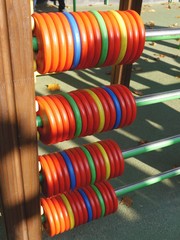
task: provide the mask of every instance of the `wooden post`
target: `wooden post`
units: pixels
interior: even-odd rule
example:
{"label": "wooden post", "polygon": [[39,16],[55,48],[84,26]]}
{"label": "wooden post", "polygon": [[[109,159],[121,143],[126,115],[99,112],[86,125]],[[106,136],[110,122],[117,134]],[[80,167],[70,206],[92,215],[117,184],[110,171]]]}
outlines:
{"label": "wooden post", "polygon": [[5,222],[7,237],[8,240],[41,240],[41,223],[40,218],[39,195],[38,167],[37,158],[36,124],[35,103],[35,93],[33,73],[33,61],[32,38],[30,10],[30,1],[26,0],[22,1],[0,0],[0,4],[1,8],[0,13],[0,189],[2,202],[3,214]]}
{"label": "wooden post", "polygon": [[[128,87],[129,87],[130,79],[131,78],[132,64],[128,64],[126,65],[117,65],[113,66],[111,78],[111,84],[115,84],[117,83],[122,84]],[[122,10],[132,9],[136,11],[140,14],[142,5],[142,0],[120,0],[120,2],[119,9]]]}

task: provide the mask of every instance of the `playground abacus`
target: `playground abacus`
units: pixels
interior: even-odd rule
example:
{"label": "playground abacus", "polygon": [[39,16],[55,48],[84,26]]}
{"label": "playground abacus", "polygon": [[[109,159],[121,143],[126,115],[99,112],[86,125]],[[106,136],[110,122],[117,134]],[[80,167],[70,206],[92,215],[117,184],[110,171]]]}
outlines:
{"label": "playground abacus", "polygon": [[[122,151],[119,145],[114,140],[109,139],[68,149],[62,151],[39,156],[39,161],[41,166],[39,177],[42,193],[40,202],[43,209],[42,216],[42,222],[50,237],[81,225],[113,213],[117,210],[118,202],[117,197],[129,192],[148,186],[168,178],[180,175],[180,169],[176,168],[145,180],[114,190],[107,180],[113,178],[120,177],[124,172],[126,158],[160,148],[167,147],[180,142],[180,136],[176,135],[170,138],[146,144],[132,150]],[[52,73],[96,67],[102,67],[117,64],[130,64],[134,62],[141,56],[146,39],[152,40],[153,34],[146,32],[140,16],[134,10],[122,11],[93,11],[88,12],[56,13],[33,13],[32,18],[34,23],[33,32],[33,47],[35,58],[35,69],[41,74]],[[176,90],[150,96],[135,99],[128,88],[119,84],[114,85],[73,91],[68,93],[60,92],[60,94],[35,97],[39,107],[36,113],[36,123],[39,134],[39,140],[48,145],[79,137],[86,136],[132,125],[138,115],[136,112],[138,107],[154,103],[180,98],[180,91]],[[172,33],[172,38],[179,38],[179,30]],[[170,29],[165,35],[171,35]],[[155,33],[160,40],[159,33]]]}

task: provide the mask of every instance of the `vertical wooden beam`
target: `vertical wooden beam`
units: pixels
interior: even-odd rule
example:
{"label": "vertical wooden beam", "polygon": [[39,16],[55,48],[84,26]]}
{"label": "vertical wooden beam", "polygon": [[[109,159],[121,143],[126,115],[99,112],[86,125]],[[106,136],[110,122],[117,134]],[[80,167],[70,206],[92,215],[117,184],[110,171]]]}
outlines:
{"label": "vertical wooden beam", "polygon": [[[128,87],[129,87],[130,79],[131,78],[132,64],[128,64],[126,65],[117,65],[113,66],[111,78],[111,84],[115,84],[117,83],[125,85]],[[142,5],[142,0],[120,0],[119,9],[122,10],[132,9],[136,11],[140,14]]]}
{"label": "vertical wooden beam", "polygon": [[0,0],[0,4],[1,8],[0,13],[0,188],[4,218],[6,227],[7,240],[41,240],[41,227],[39,201],[39,185],[38,174],[37,151],[35,112],[34,102],[35,94],[33,72],[33,62],[32,39],[30,9],[30,1],[26,0],[22,1]]}

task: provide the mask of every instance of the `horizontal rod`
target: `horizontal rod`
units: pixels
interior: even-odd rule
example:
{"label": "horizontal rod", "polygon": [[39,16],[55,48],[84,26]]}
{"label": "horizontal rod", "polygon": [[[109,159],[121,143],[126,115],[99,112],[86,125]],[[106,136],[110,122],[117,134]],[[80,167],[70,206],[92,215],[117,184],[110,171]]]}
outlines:
{"label": "horizontal rod", "polygon": [[180,175],[180,167],[176,167],[178,168],[175,168],[153,176],[145,179],[141,181],[137,182],[133,184],[130,184],[120,188],[116,188],[115,190],[116,196],[121,196],[131,192],[134,191],[138,190],[142,188],[150,186],[154,184],[162,181],[166,179],[167,179]]}
{"label": "horizontal rod", "polygon": [[177,135],[167,138],[144,144],[140,146],[127,150],[122,152],[124,159],[125,159],[139,155],[145,153],[156,150],[158,149],[167,147],[175,144],[180,143],[180,134],[178,135]]}
{"label": "horizontal rod", "polygon": [[[161,29],[146,29],[145,36],[145,41],[152,41],[167,40],[176,39],[180,39],[180,28],[163,28]],[[35,52],[38,51],[38,41],[36,37],[33,37],[32,43],[33,45],[33,49]]]}
{"label": "horizontal rod", "polygon": [[145,37],[146,41],[152,41],[165,40],[176,39],[180,39],[180,28],[162,28],[160,29],[146,29],[146,34],[145,32],[146,39]]}
{"label": "horizontal rod", "polygon": [[135,99],[136,101],[136,105],[137,107],[149,105],[153,104],[167,101],[172,100],[174,100],[180,98],[180,89],[176,90],[174,90],[161,93],[152,94],[141,97],[139,97]]}
{"label": "horizontal rod", "polygon": [[[138,107],[140,106],[144,106],[149,105],[166,101],[173,100],[180,98],[180,90],[171,90],[173,91],[169,91],[161,93],[154,94],[143,96],[145,97],[139,97],[135,99],[137,108]],[[40,116],[37,116],[36,119],[36,123],[37,127],[41,127],[43,126],[42,121]]]}
{"label": "horizontal rod", "polygon": [[[119,197],[134,191],[147,187],[160,182],[166,179],[173,178],[171,177],[179,176],[180,174],[180,167],[179,167],[172,169],[159,174],[153,176],[145,179],[141,181],[132,184],[126,185],[126,186],[114,189],[115,191],[116,196]],[[44,223],[46,220],[46,218],[44,214],[43,215],[42,213],[41,218],[42,223]]]}

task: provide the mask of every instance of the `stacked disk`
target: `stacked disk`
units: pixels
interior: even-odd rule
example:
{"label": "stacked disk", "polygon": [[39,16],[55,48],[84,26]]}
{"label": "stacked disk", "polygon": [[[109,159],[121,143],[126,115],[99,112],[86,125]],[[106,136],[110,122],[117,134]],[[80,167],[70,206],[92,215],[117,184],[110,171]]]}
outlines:
{"label": "stacked disk", "polygon": [[144,48],[145,38],[145,32],[144,25],[139,15],[134,10],[122,11],[117,11],[113,10],[107,11],[94,11],[77,12],[51,13],[35,13],[32,15],[35,22],[35,26],[33,32],[33,36],[36,38],[38,47],[36,57],[37,70],[40,74],[55,72],[60,72],[73,69],[81,69],[94,67],[98,67],[116,64],[127,64],[135,62],[140,56]]}
{"label": "stacked disk", "polygon": [[41,173],[43,176],[42,187],[42,191],[44,195],[49,197],[67,191],[72,190],[92,184],[122,175],[124,171],[124,161],[121,150],[116,142],[112,140],[105,140],[90,144],[87,144],[83,146],[72,148],[66,150],[45,155],[39,156],[39,161],[41,165]]}
{"label": "stacked disk", "polygon": [[80,137],[89,135],[127,126],[133,123],[136,117],[136,103],[132,94],[128,88],[122,85],[118,84],[114,85],[81,90],[77,90],[67,93],[62,92],[58,95],[39,96],[35,97],[39,105],[39,109],[37,113],[41,120],[41,124],[38,128],[40,139],[44,144],[53,144],[76,137]]}
{"label": "stacked disk", "polygon": [[111,185],[108,182],[104,181],[100,183],[75,190],[58,195],[51,198],[41,198],[41,206],[43,207],[45,219],[44,226],[51,237],[55,235],[74,228],[80,225],[110,214],[116,212],[118,205],[118,201],[114,191]]}

